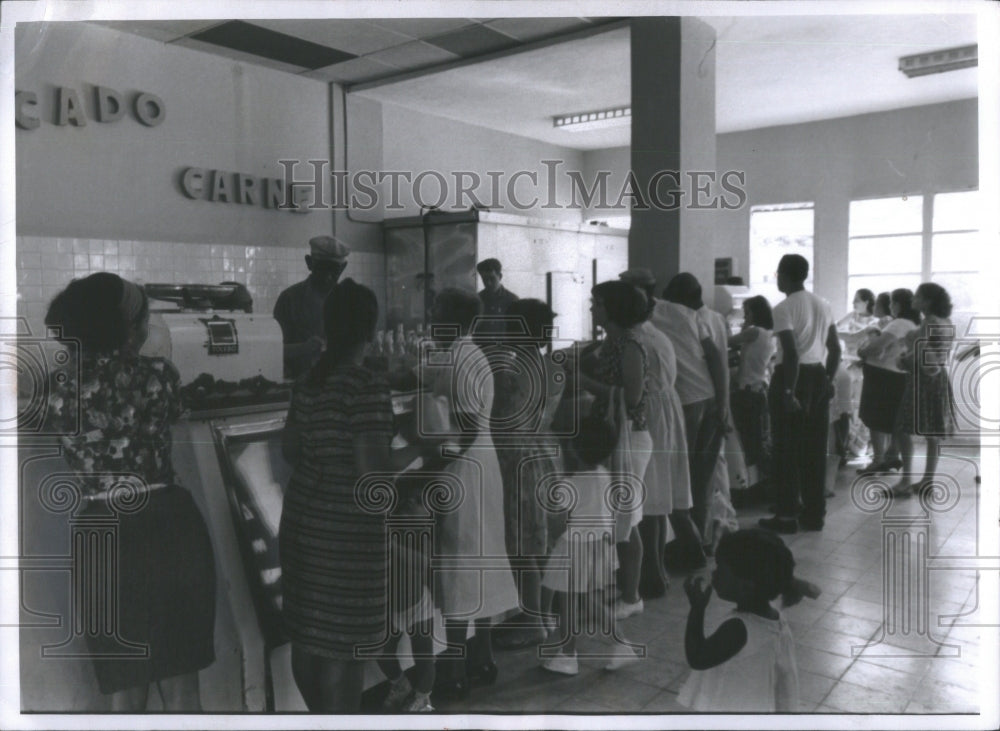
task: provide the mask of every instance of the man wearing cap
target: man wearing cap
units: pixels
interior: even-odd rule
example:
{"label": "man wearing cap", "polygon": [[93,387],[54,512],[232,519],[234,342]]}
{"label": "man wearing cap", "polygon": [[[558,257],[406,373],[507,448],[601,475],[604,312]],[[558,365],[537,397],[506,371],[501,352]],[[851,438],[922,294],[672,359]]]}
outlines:
{"label": "man wearing cap", "polygon": [[332,236],[317,236],[309,240],[310,253],[304,257],[310,273],[307,279],[285,289],[278,297],[273,313],[282,330],[284,349],[284,369],[286,378],[297,379],[307,373],[325,347],[323,315],[323,303],[346,267],[349,248]]}

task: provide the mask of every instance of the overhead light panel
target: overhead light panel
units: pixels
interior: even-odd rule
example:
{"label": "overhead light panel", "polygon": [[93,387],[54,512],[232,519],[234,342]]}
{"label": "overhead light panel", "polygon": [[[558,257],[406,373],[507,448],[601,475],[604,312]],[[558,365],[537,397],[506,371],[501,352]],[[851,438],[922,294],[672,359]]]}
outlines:
{"label": "overhead light panel", "polygon": [[901,57],[899,61],[899,70],[910,78],[978,66],[978,44],[972,45],[941,50]]}
{"label": "overhead light panel", "polygon": [[631,117],[631,106],[625,106],[575,114],[562,115],[553,117],[553,127],[575,132],[610,128],[629,125]]}

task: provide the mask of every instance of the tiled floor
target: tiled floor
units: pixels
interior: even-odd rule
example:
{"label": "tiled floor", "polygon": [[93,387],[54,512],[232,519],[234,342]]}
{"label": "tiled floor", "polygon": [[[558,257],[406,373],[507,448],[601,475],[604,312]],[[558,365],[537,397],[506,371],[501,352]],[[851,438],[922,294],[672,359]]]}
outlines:
{"label": "tiled floor", "polygon": [[[827,527],[820,533],[802,533],[784,537],[797,559],[796,573],[822,586],[822,597],[784,610],[796,637],[802,711],[812,713],[979,713],[983,659],[998,649],[980,647],[981,628],[958,625],[953,615],[964,615],[957,621],[965,625],[989,622],[975,611],[978,604],[975,569],[917,572],[911,576],[929,576],[927,615],[929,626],[918,625],[918,610],[902,616],[911,624],[886,623],[883,616],[883,543],[890,545],[902,533],[919,534],[921,507],[916,499],[897,502],[877,513],[855,485],[855,471],[852,465],[838,471],[834,497],[828,500]],[[645,612],[623,622],[628,639],[646,645],[647,659],[612,674],[603,670],[601,661],[583,661],[577,677],[556,676],[540,669],[535,649],[496,652],[500,673],[494,686],[474,689],[464,701],[437,703],[443,713],[489,712],[682,713],[676,694],[689,672],[684,656],[683,637],[688,605],[680,576],[674,576],[666,598],[646,602]],[[959,485],[958,496],[940,512],[929,514],[929,556],[933,556],[975,556],[977,513],[976,466],[967,460],[943,457],[942,468]],[[765,515],[765,506],[740,510],[740,525],[749,526]],[[713,596],[705,628],[711,628],[713,611],[717,617],[732,607]],[[918,607],[911,599],[904,606]]]}
{"label": "tiled floor", "polygon": [[[917,625],[884,636],[883,563],[885,536],[918,535],[920,503],[914,499],[893,503],[887,512],[864,512],[878,508],[852,487],[854,466],[839,471],[824,531],[784,537],[797,559],[796,573],[822,586],[823,594],[784,611],[797,641],[801,710],[808,713],[978,713],[985,668],[997,664],[996,627],[961,626],[996,622],[980,610],[975,569],[929,571],[927,614],[929,632]],[[645,645],[647,659],[612,674],[602,669],[602,660],[583,660],[577,677],[555,676],[540,669],[535,649],[496,652],[500,673],[494,686],[474,689],[462,702],[435,702],[438,711],[445,714],[486,713],[658,714],[687,712],[677,703],[678,691],[690,672],[684,657],[683,638],[688,606],[680,576],[674,576],[666,597],[646,602],[645,612],[623,622],[628,640]],[[106,701],[98,695],[89,666],[79,662],[25,662],[42,642],[63,630],[22,630],[22,702],[25,709],[106,711]],[[930,568],[942,563],[942,556],[975,556],[977,543],[977,492],[975,463],[945,456],[941,466],[959,487],[952,502],[931,513],[928,527]],[[749,527],[765,514],[765,505],[739,510],[740,523]],[[732,607],[712,596],[705,629]],[[581,641],[580,650],[600,648],[600,642]],[[853,649],[873,644],[860,655]],[[916,623],[919,611],[908,615]]]}

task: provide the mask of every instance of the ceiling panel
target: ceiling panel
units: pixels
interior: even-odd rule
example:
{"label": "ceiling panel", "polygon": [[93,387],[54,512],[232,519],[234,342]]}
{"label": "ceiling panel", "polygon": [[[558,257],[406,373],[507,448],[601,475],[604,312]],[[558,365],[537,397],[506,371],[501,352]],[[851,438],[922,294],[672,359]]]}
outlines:
{"label": "ceiling panel", "polygon": [[427,38],[427,42],[460,56],[473,56],[498,51],[515,46],[519,43],[510,37],[481,25],[473,25],[451,32]]}
{"label": "ceiling panel", "polygon": [[153,21],[99,21],[95,24],[117,30],[131,33],[156,40],[167,42],[198,32],[227,21],[221,20],[175,20]]}
{"label": "ceiling panel", "polygon": [[580,18],[502,18],[489,21],[486,26],[523,42],[535,40],[557,33],[590,26],[589,22]]}
{"label": "ceiling panel", "polygon": [[428,65],[457,60],[459,56],[422,41],[413,41],[408,43],[371,54],[367,58],[390,64],[398,68],[407,69],[414,69]]}
{"label": "ceiling panel", "polygon": [[409,42],[411,37],[378,26],[363,20],[352,19],[331,21],[303,20],[278,20],[252,21],[257,25],[268,28],[321,45],[341,50],[359,56],[364,55]]}
{"label": "ceiling panel", "polygon": [[310,70],[305,67],[262,58],[256,55],[197,40],[191,37],[182,37],[172,42],[172,45],[180,46],[245,63],[262,66],[275,70],[293,74],[301,74]]}
{"label": "ceiling panel", "polygon": [[429,37],[458,29],[476,22],[466,18],[393,18],[389,19],[367,19],[366,22],[416,39]]}
{"label": "ceiling panel", "polygon": [[353,59],[345,62],[322,68],[313,70],[303,74],[308,77],[332,82],[351,83],[358,83],[399,73],[399,69],[394,66],[385,64],[366,56]]}
{"label": "ceiling panel", "polygon": [[193,34],[191,39],[254,55],[278,62],[311,69],[319,68],[350,59],[354,54],[308,41],[268,28],[242,21],[230,21]]}

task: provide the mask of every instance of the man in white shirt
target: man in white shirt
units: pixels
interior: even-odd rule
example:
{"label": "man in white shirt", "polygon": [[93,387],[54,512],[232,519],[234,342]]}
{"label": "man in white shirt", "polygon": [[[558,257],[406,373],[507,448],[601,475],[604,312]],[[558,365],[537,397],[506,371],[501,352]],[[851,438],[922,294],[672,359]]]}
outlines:
{"label": "man in white shirt", "polygon": [[826,460],[829,423],[829,405],[833,390],[833,382],[841,357],[839,340],[829,304],[803,288],[809,269],[808,260],[797,254],[782,256],[777,271],[778,287],[787,297],[773,309],[774,331],[780,343],[780,362],[773,373],[769,394],[771,413],[774,463],[780,466],[775,475],[777,497],[776,516],[759,521],[761,526],[782,533],[794,533],[800,530],[822,531],[826,512],[825,497]]}
{"label": "man in white shirt", "polygon": [[[658,300],[651,316],[652,323],[669,337],[674,346],[677,362],[677,376],[675,386],[684,412],[693,505],[691,515],[703,543],[709,534],[708,515],[711,502],[711,477],[721,448],[728,405],[727,372],[724,351],[720,353],[706,320],[698,317],[695,308],[679,302]],[[685,555],[679,560],[683,567],[696,567],[704,564],[704,549],[684,546]],[[682,534],[672,515],[671,522],[680,539]],[[700,284],[697,297],[700,305]],[[665,295],[672,290],[669,285]]]}

